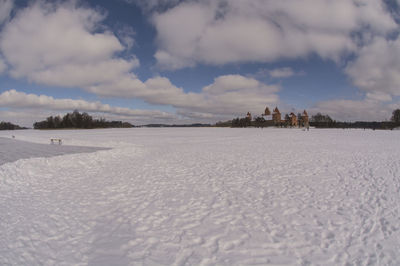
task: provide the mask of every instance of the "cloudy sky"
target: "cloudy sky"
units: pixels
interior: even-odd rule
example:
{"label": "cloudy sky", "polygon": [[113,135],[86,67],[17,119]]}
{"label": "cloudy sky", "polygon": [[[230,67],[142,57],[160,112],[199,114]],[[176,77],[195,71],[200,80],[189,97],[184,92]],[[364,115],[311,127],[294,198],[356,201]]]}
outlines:
{"label": "cloudy sky", "polygon": [[196,122],[211,123],[245,115],[249,110],[254,115],[261,114],[266,106],[273,107],[278,106],[284,112],[308,110],[311,114],[321,112],[343,121],[390,119],[392,110],[400,107],[400,0],[248,0],[86,0],[52,1],[0,0],[0,120],[12,122],[27,126],[50,115],[62,114],[75,109],[111,119],[119,119],[137,124],[156,123],[189,123]]}

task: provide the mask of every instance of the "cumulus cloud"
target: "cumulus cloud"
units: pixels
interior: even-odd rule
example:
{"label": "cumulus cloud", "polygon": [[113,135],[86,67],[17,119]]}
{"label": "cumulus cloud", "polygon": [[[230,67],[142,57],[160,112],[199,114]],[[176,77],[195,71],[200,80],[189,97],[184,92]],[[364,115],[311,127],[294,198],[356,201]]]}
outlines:
{"label": "cumulus cloud", "polygon": [[359,40],[352,35],[357,32],[361,32],[365,29],[375,34],[386,34],[398,27],[386,9],[382,1],[370,0],[355,1],[345,0],[306,0],[286,1],[264,0],[245,1],[237,0],[225,0],[211,1],[184,1],[165,11],[155,12],[152,21],[157,31],[157,37],[159,48],[155,55],[159,65],[164,68],[176,69],[201,63],[217,65],[238,62],[270,62],[282,58],[296,58],[305,57],[313,53],[317,54],[323,58],[338,60],[345,54],[356,51]]}
{"label": "cumulus cloud", "polygon": [[362,100],[336,100],[324,101],[317,103],[314,107],[309,109],[309,114],[314,114],[318,112],[330,115],[334,119],[340,121],[382,121],[389,120],[391,116],[393,110],[399,108],[400,103],[395,103],[387,104],[381,101],[381,99],[372,99],[367,97]]}
{"label": "cumulus cloud", "polygon": [[366,99],[377,101],[386,102],[392,101],[392,99],[393,99],[391,95],[383,92],[377,91],[373,92],[368,92],[366,95]]}
{"label": "cumulus cloud", "polygon": [[118,79],[128,75],[130,70],[137,64],[136,60],[130,61],[122,59],[109,59],[97,63],[95,62],[90,62],[77,66],[78,65],[68,63],[45,69],[41,71],[30,73],[29,75],[32,80],[38,83],[54,86],[75,87],[86,87],[95,84],[100,84],[113,82]]}
{"label": "cumulus cloud", "polygon": [[[239,75],[229,75],[216,78],[213,84],[208,85],[199,93],[185,92],[183,88],[175,86],[167,77],[155,77],[142,81],[131,71],[140,64],[134,56],[131,61],[117,56],[129,47],[123,46],[118,38],[110,32],[102,30],[101,23],[105,17],[98,11],[77,6],[73,3],[55,4],[40,2],[19,11],[16,15],[5,27],[0,38],[0,48],[9,67],[10,74],[15,78],[23,77],[40,84],[65,87],[78,87],[101,96],[140,98],[151,104],[169,105],[175,107],[180,112],[187,112],[204,118],[224,114],[241,114],[253,110],[262,110],[265,104],[276,103],[278,99],[276,86],[269,86],[251,78],[247,78]],[[105,112],[109,109],[114,113],[121,110],[93,103],[77,101],[63,101],[42,96],[38,98],[33,95],[21,95],[13,91],[12,96],[26,98],[27,102],[37,104],[39,98],[46,102],[47,107],[58,108],[76,108],[82,110],[101,110]],[[15,106],[27,104],[22,102],[14,102]],[[135,32],[130,32],[127,37],[132,37]],[[193,21],[193,16],[188,22]]]}
{"label": "cumulus cloud", "polygon": [[[74,3],[54,4],[39,2],[18,12],[14,19],[8,23],[1,34],[0,47],[6,61],[10,67],[10,72],[13,77],[18,78],[25,77],[34,82],[51,86],[72,87],[79,87],[102,96],[125,97],[139,97],[151,103],[170,104],[176,102],[192,101],[196,96],[185,94],[182,88],[177,88],[166,78],[156,77],[143,82],[136,77],[132,70],[139,65],[139,61],[134,57],[129,60],[116,56],[127,48],[123,46],[115,35],[106,31],[101,31],[101,22],[105,17],[96,10],[78,7]],[[125,29],[122,34],[132,39],[126,40],[128,46],[132,44],[133,32]]]}
{"label": "cumulus cloud", "polygon": [[170,105],[176,108],[181,112],[194,113],[203,117],[207,116],[230,115],[242,115],[248,111],[259,112],[264,109],[267,104],[276,104],[280,101],[277,94],[279,87],[275,85],[267,85],[255,79],[238,75],[226,75],[217,77],[212,84],[204,87],[200,93],[187,93],[181,88],[174,86],[167,78],[159,77],[153,78],[148,80],[144,83],[136,79],[128,78],[120,80],[112,85],[113,90],[108,89],[108,85],[93,86],[89,89],[95,93],[100,95],[111,92],[130,97],[138,97],[145,100],[149,103],[155,104]]}
{"label": "cumulus cloud", "polygon": [[[360,102],[336,101],[323,103],[335,114],[352,106],[362,110],[362,105],[377,106],[392,99],[393,95],[399,95],[400,49],[399,39],[387,39],[388,34],[399,28],[386,10],[382,1],[370,0],[306,0],[286,1],[264,0],[245,1],[239,0],[195,1],[155,0],[149,1],[131,0],[151,14],[151,20],[157,31],[158,50],[155,55],[160,67],[172,69],[194,66],[199,63],[218,65],[239,62],[269,62],[284,58],[299,59],[315,53],[323,58],[338,60],[347,53],[355,55],[355,60],[349,63],[345,70],[355,84],[366,92],[366,99]],[[105,15],[96,10],[76,5],[76,2],[62,2],[52,3],[40,1],[20,10],[9,20],[9,16],[13,1],[0,0],[0,19],[6,22],[0,36],[0,73],[6,71],[14,78],[26,78],[30,81],[41,84],[65,87],[77,87],[102,96],[140,98],[151,104],[171,105],[183,119],[220,119],[243,115],[248,111],[256,114],[262,111],[266,105],[272,106],[280,104],[278,94],[279,86],[271,86],[252,78],[239,75],[228,75],[216,77],[213,83],[206,86],[198,93],[188,92],[173,84],[167,77],[154,77],[142,82],[132,71],[141,64],[133,54],[129,60],[120,56],[134,45],[135,31],[127,28],[114,34],[103,25]],[[39,108],[43,103],[45,108],[69,110],[75,108],[84,111],[103,112],[111,115],[128,116],[140,116],[140,111],[108,106],[98,103],[25,94],[14,91],[1,94],[3,103],[10,107]],[[267,70],[266,74],[274,78],[285,78],[302,73],[289,68]],[[147,110],[142,116],[168,119],[170,115],[162,112],[149,114]]]}
{"label": "cumulus cloud", "polygon": [[279,91],[279,87],[274,85],[267,85],[255,79],[246,77],[239,75],[224,75],[216,78],[212,84],[203,88],[202,93],[204,96],[204,104],[196,108],[196,106],[192,107],[191,109],[204,112],[212,112],[216,114],[229,114],[242,115],[248,111],[256,113],[264,109],[266,105],[271,105],[279,103],[279,98],[276,93]]}
{"label": "cumulus cloud", "polygon": [[[168,9],[153,13],[152,22],[157,31],[157,41],[159,48],[155,55],[159,66],[166,69],[176,69],[194,66],[199,63],[217,65],[241,62],[271,62],[285,58],[302,59],[314,53],[322,58],[337,61],[348,55],[353,55],[345,70],[355,85],[366,92],[366,99],[359,101],[331,101],[326,103],[331,112],[346,119],[342,110],[348,110],[351,114],[351,119],[362,118],[368,119],[375,118],[383,119],[388,110],[382,104],[392,101],[392,96],[400,96],[400,37],[392,38],[400,28],[383,1],[367,0],[356,1],[350,0],[308,0],[286,1],[260,0],[250,1],[231,0],[205,1],[183,1]],[[272,78],[286,78],[297,74],[290,67],[263,71]],[[365,116],[365,106],[370,106],[370,115]]]}
{"label": "cumulus cloud", "polygon": [[194,103],[198,100],[198,95],[193,93],[185,93],[183,89],[173,85],[168,78],[162,77],[157,77],[151,78],[144,82],[138,79],[133,75],[127,75],[111,83],[104,83],[87,87],[87,90],[98,95],[105,96],[117,97],[140,98],[151,104],[159,104],[176,106],[186,102],[187,104]]}
{"label": "cumulus cloud", "polygon": [[375,93],[377,92],[400,96],[400,37],[394,40],[390,40],[380,37],[376,37],[372,42],[361,49],[357,54],[357,58],[346,67],[346,72],[350,77],[355,85],[364,90],[370,93]]}
{"label": "cumulus cloud", "polygon": [[10,66],[10,72],[13,77],[18,78],[25,77],[29,80],[42,84],[71,87],[76,86],[82,87],[97,83],[110,82],[123,76],[140,63],[135,57],[128,61],[114,56],[125,49],[116,36],[109,31],[100,31],[99,26],[104,17],[100,12],[90,9],[78,7],[73,3],[53,4],[40,1],[18,12],[16,16],[6,25],[2,32],[0,40],[0,49],[5,59]]}
{"label": "cumulus cloud", "polygon": [[21,108],[41,109],[50,110],[58,110],[69,111],[75,109],[88,112],[98,112],[116,115],[121,115],[131,117],[149,117],[157,119],[173,119],[177,117],[173,114],[159,111],[149,110],[136,110],[128,108],[114,107],[107,104],[103,104],[99,102],[89,102],[84,100],[66,99],[56,99],[52,97],[44,95],[28,94],[23,92],[19,92],[15,90],[9,90],[0,94],[0,107]]}
{"label": "cumulus cloud", "polygon": [[14,4],[13,0],[0,0],[0,26],[5,21],[9,19],[10,14]]}

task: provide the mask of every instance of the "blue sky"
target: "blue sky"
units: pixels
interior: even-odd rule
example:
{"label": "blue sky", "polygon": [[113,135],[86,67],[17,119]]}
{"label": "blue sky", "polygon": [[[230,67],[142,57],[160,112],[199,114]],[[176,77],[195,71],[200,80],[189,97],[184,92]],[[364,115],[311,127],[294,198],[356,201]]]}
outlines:
{"label": "blue sky", "polygon": [[389,120],[392,110],[400,107],[400,69],[399,2],[394,0],[301,0],[285,1],[263,0],[246,1],[236,0],[174,0],[56,1],[0,0],[0,120],[14,122],[27,126],[50,115],[61,114],[76,109],[107,118],[129,121],[135,124],[158,123],[211,123],[245,115],[249,110],[254,115],[261,114],[266,106],[272,108],[277,106],[284,112],[308,110],[312,114],[323,112],[338,120]]}

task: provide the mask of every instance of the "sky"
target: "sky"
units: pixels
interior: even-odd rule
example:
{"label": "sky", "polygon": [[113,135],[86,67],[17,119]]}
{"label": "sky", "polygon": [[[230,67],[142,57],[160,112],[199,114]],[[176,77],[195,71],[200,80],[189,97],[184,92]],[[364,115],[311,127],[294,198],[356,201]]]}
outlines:
{"label": "sky", "polygon": [[62,115],[75,109],[108,119],[128,121],[136,125],[155,123],[176,124],[199,123],[212,123],[245,116],[248,111],[257,116],[262,114],[266,106],[271,109],[277,106],[283,113],[308,111],[311,115],[321,112],[341,121],[382,121],[390,119],[392,111],[400,107],[400,0],[250,0],[86,0],[52,1],[0,0],[0,120],[31,127],[33,122],[42,120],[51,115]]}

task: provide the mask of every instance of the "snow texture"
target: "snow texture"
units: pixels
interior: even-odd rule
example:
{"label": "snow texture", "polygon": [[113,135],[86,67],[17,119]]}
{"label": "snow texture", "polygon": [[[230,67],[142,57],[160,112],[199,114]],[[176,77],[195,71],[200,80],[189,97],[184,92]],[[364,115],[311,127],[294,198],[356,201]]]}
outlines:
{"label": "snow texture", "polygon": [[[0,165],[0,265],[255,265],[400,265],[400,131],[344,130],[254,129],[222,129],[218,128],[174,129],[134,129],[35,131],[1,132],[0,136],[9,137],[14,133],[17,139],[46,144],[54,134],[63,139],[65,144],[85,146],[108,147],[112,149],[86,153],[67,154],[59,156],[24,159]],[[14,156],[25,157],[21,149],[16,149]]]}

